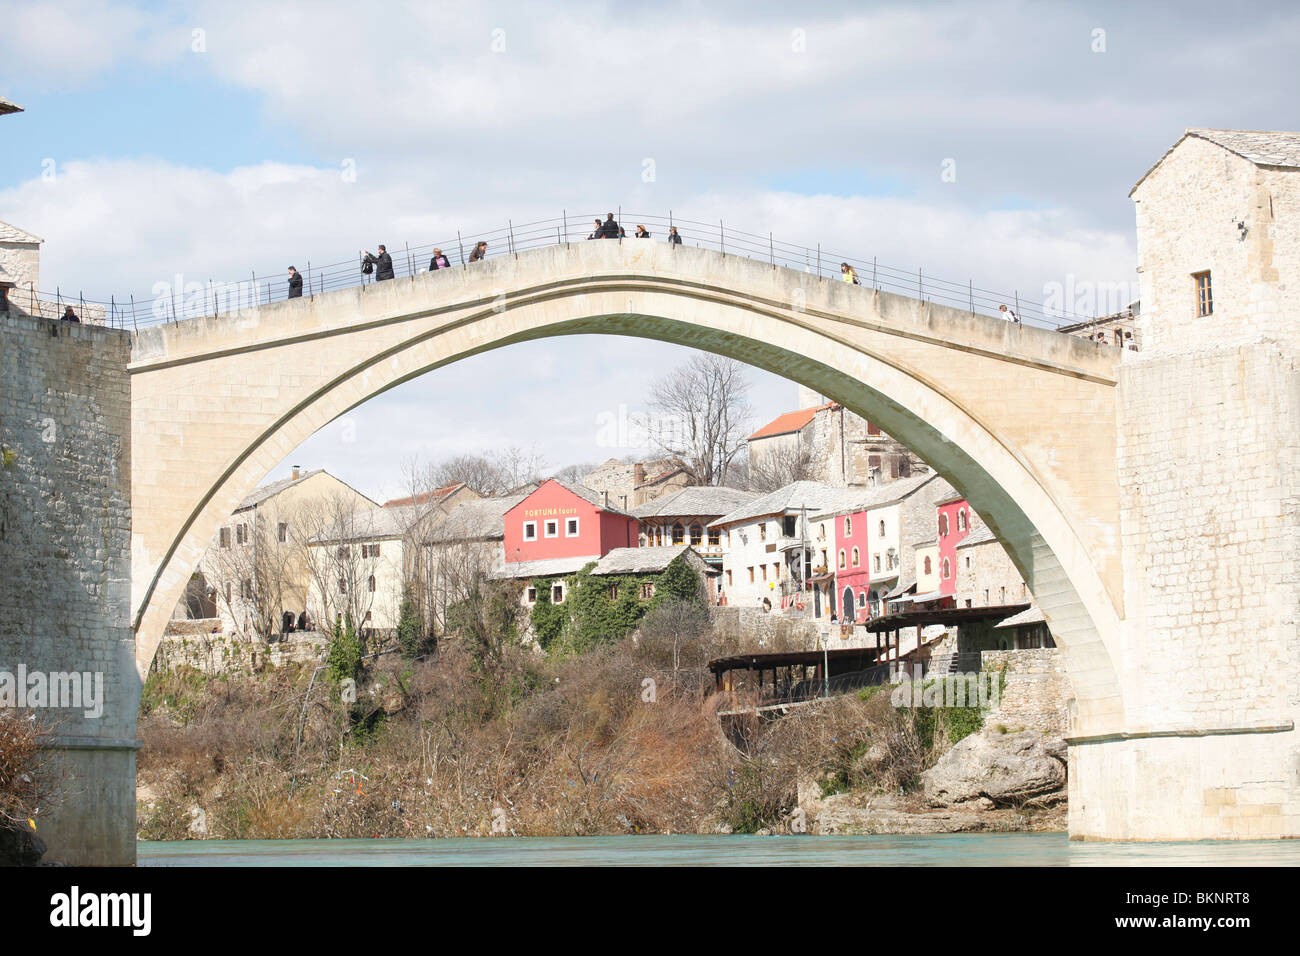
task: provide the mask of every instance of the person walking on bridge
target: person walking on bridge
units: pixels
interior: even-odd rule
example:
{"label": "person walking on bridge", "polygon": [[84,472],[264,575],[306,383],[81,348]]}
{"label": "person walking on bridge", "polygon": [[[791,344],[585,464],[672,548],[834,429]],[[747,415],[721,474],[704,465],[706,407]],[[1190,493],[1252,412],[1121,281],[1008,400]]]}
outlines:
{"label": "person walking on bridge", "polygon": [[375,269],[375,281],[381,281],[395,278],[391,256],[387,253],[385,245],[378,245],[379,253],[376,257],[367,250],[364,257],[364,261],[373,265]]}
{"label": "person walking on bridge", "polygon": [[1004,319],[1010,322],[1019,323],[1020,321],[1018,317],[1013,310],[1009,309],[1005,304],[999,305],[999,311],[1001,312]]}
{"label": "person walking on bridge", "polygon": [[449,261],[440,248],[435,248],[430,262],[429,271],[433,271],[450,268]]}
{"label": "person walking on bridge", "polygon": [[682,244],[682,239],[678,232],[677,228],[675,226],[670,228],[668,239],[669,244]]}
{"label": "person walking on bridge", "polygon": [[651,235],[644,225],[639,224],[636,228],[635,236],[638,238],[651,238]]}
{"label": "person walking on bridge", "polygon": [[602,226],[601,222],[598,218],[594,220],[594,226],[593,231],[587,238],[590,240],[602,238]]}
{"label": "person walking on bridge", "polygon": [[471,263],[483,260],[486,257],[487,245],[486,241],[479,241],[472,251],[469,260]]}
{"label": "person walking on bridge", "polygon": [[288,282],[288,299],[301,297],[303,293],[303,278],[293,265],[288,268],[289,277]]}
{"label": "person walking on bridge", "polygon": [[68,305],[65,309],[65,312],[61,318],[61,320],[75,323],[80,323],[80,320],[74,311],[72,306]]}
{"label": "person walking on bridge", "polygon": [[841,269],[843,281],[856,285],[860,285],[861,283],[854,268],[846,262],[842,262]]}

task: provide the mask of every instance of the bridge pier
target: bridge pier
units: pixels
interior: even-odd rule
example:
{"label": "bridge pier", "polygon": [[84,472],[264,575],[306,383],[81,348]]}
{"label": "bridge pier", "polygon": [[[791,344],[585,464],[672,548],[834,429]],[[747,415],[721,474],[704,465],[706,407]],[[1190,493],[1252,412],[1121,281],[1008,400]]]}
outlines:
{"label": "bridge pier", "polygon": [[87,865],[118,865],[135,863],[135,753],[140,684],[134,664],[134,636],[130,627],[130,392],[126,369],[130,354],[130,335],[101,326],[77,325],[9,313],[0,319],[0,525],[0,672],[10,675],[8,707],[28,705],[42,731],[47,760],[38,783],[54,786],[53,801],[44,801],[35,816],[36,834],[48,847],[42,861]]}

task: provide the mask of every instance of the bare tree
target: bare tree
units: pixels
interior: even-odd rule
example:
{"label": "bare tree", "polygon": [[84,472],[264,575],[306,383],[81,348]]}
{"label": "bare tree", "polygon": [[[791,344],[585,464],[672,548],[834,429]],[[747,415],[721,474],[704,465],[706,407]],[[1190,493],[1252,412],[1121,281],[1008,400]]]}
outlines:
{"label": "bare tree", "polygon": [[282,514],[275,510],[263,515],[262,509],[254,507],[233,516],[228,538],[211,553],[207,570],[213,579],[216,602],[224,607],[237,628],[246,632],[254,632],[266,641],[283,629],[283,615],[293,601],[299,580],[298,576],[300,544],[292,538]]}
{"label": "bare tree", "polygon": [[756,455],[751,451],[748,462],[748,486],[750,490],[764,493],[774,491],[796,481],[818,480],[810,445],[800,435],[791,440],[763,450],[762,454]]}
{"label": "bare tree", "polygon": [[484,497],[504,494],[539,478],[545,468],[545,460],[535,449],[526,451],[512,446],[489,454],[469,454],[453,457],[433,466],[430,473],[435,487],[462,482]]}
{"label": "bare tree", "polygon": [[341,494],[322,498],[300,504],[297,524],[314,595],[319,605],[314,609],[318,627],[325,629],[340,617],[352,620],[358,628],[362,627],[375,598],[374,583],[379,558],[378,545],[374,542],[373,511],[356,510],[355,501]]}
{"label": "bare tree", "polygon": [[651,388],[650,405],[668,421],[652,430],[651,440],[661,451],[686,461],[699,483],[714,485],[727,481],[732,464],[741,456],[750,426],[750,408],[747,402],[749,384],[745,364],[732,359],[711,354],[697,355],[685,366],[656,381]]}
{"label": "bare tree", "polygon": [[574,483],[581,483],[583,478],[596,469],[599,465],[592,463],[579,463],[568,465],[556,472],[551,476],[559,480]]}

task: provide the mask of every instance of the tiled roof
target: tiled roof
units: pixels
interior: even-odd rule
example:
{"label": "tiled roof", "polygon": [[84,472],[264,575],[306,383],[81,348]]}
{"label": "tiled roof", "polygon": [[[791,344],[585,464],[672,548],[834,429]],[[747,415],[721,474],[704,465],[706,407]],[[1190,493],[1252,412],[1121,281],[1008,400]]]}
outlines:
{"label": "tiled roof", "polygon": [[761,517],[806,509],[810,515],[816,512],[829,512],[841,507],[848,506],[862,499],[867,490],[839,488],[812,481],[797,481],[744,504],[720,518],[710,523],[710,527],[730,525],[749,521]]}
{"label": "tiled roof", "polygon": [[1027,609],[1013,615],[993,626],[996,628],[1007,628],[1045,622],[1045,617],[1038,605],[1032,605]]}
{"label": "tiled roof", "polygon": [[752,440],[799,431],[812,421],[819,411],[833,407],[834,403],[828,403],[816,408],[798,410],[781,415],[749,436],[748,440]]}
{"label": "tiled roof", "polygon": [[663,571],[673,560],[685,552],[693,550],[687,545],[657,547],[630,547],[613,549],[598,561],[591,573],[598,576],[619,574],[652,573]]}
{"label": "tiled roof", "polygon": [[13,225],[0,220],[0,241],[9,242],[34,243],[42,243],[44,240]]}
{"label": "tiled roof", "polygon": [[572,493],[607,512],[622,515],[630,515],[616,506],[612,502],[606,503],[602,494],[583,485],[552,478],[546,481],[553,481]]}
{"label": "tiled roof", "polygon": [[957,548],[963,548],[997,541],[996,536],[988,526],[987,524],[981,524],[978,528],[974,529],[969,535],[956,545]]}
{"label": "tiled roof", "polygon": [[572,574],[577,572],[587,565],[598,560],[597,554],[592,556],[557,558],[515,562],[501,562],[490,575],[497,579],[513,579],[547,577]]}
{"label": "tiled roof", "polygon": [[823,519],[883,506],[905,499],[938,476],[932,472],[913,475],[895,480],[866,489],[849,489],[853,493],[846,496],[842,502],[809,516],[810,521]]}
{"label": "tiled roof", "polygon": [[427,492],[396,499],[392,499],[383,503],[383,508],[406,506],[418,504],[429,504],[446,497],[465,486],[465,482],[456,482]]}
{"label": "tiled roof", "polygon": [[236,512],[252,507],[278,494],[292,486],[314,475],[322,473],[323,468],[311,471],[300,473],[297,479],[291,477],[283,479],[260,486],[244,498],[236,509]]}
{"label": "tiled roof", "polygon": [[1188,137],[1199,138],[1215,144],[1259,166],[1286,168],[1300,168],[1300,132],[1232,130],[1197,128],[1188,128],[1180,139],[1147,170],[1130,191],[1130,196],[1164,161]]}
{"label": "tiled roof", "polygon": [[688,486],[668,495],[652,500],[632,509],[631,514],[637,518],[666,517],[718,516],[724,515],[759,497],[759,493],[722,486]]}
{"label": "tiled roof", "polygon": [[359,510],[310,540],[314,543],[329,543],[345,541],[371,541],[401,537],[407,534],[413,524],[428,513],[427,509],[417,506],[402,506],[387,508],[377,507]]}
{"label": "tiled roof", "polygon": [[463,502],[453,508],[447,518],[431,531],[428,543],[449,543],[457,541],[484,540],[499,540],[504,538],[504,514],[523,500],[525,496],[521,494],[494,498],[484,498]]}

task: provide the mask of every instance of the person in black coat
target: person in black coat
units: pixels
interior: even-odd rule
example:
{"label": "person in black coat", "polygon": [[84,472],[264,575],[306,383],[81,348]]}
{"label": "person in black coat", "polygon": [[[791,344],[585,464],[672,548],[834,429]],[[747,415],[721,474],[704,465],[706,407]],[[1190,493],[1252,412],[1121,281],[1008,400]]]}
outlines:
{"label": "person in black coat", "polygon": [[443,269],[450,268],[449,261],[440,248],[435,248],[430,262],[429,271],[435,271],[439,269]]}
{"label": "person in black coat", "polygon": [[602,238],[602,225],[600,219],[595,219],[593,231],[587,238],[591,240]]}
{"label": "person in black coat", "polygon": [[303,277],[299,274],[295,267],[291,266],[288,269],[289,276],[288,285],[288,298],[292,298],[301,297],[303,293]]}
{"label": "person in black coat", "polygon": [[607,214],[607,220],[602,224],[600,234],[602,238],[619,238],[621,231],[619,224],[615,222],[614,215],[612,212]]}
{"label": "person in black coat", "polygon": [[380,281],[394,278],[394,274],[391,256],[387,253],[385,245],[378,245],[379,253],[376,257],[367,250],[363,261],[374,264],[375,268],[375,280]]}
{"label": "person in black coat", "polygon": [[64,315],[61,318],[62,320],[77,323],[81,321],[74,311],[72,306],[70,305],[66,307]]}
{"label": "person in black coat", "polygon": [[676,227],[671,227],[668,238],[669,243],[674,244],[682,244],[682,239]]}
{"label": "person in black coat", "polygon": [[488,244],[484,241],[480,241],[474,248],[471,253],[469,261],[474,262],[480,261],[485,258]]}

